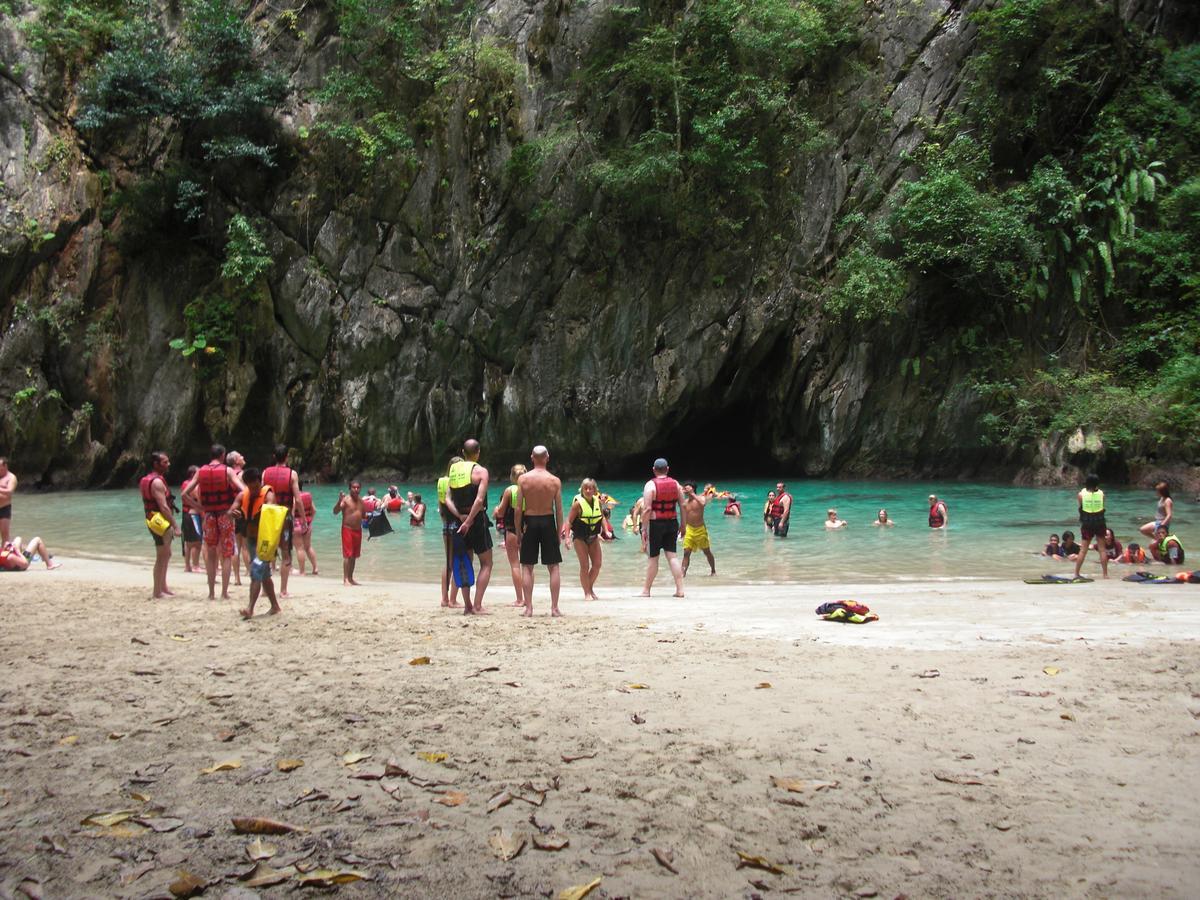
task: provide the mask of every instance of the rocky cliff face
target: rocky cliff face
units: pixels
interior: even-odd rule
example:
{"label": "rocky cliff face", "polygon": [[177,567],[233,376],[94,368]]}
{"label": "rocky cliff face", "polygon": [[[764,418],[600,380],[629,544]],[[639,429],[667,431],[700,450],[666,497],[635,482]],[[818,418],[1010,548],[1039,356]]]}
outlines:
{"label": "rocky cliff face", "polygon": [[[848,210],[875,210],[906,175],[907,156],[961,99],[963,67],[974,47],[970,13],[982,0],[881,0],[863,5],[860,40],[815,104],[826,139],[820,150],[797,157],[786,178],[798,202],[782,240],[773,228],[755,230],[718,257],[703,244],[621,246],[619,254],[580,239],[572,224],[590,213],[592,197],[558,190],[551,165],[527,189],[514,189],[504,172],[514,148],[570,114],[568,84],[607,4],[500,1],[476,25],[514,53],[522,71],[495,127],[485,131],[460,95],[405,171],[384,172],[352,191],[330,186],[303,139],[315,113],[308,98],[334,64],[339,39],[327,3],[297,7],[291,32],[272,31],[272,8],[255,8],[267,55],[290,75],[291,98],[276,117],[282,162],[266,179],[237,187],[236,204],[260,220],[273,263],[257,288],[263,303],[239,312],[246,328],[220,367],[184,357],[167,343],[184,333],[183,308],[216,280],[211,250],[185,242],[146,250],[121,241],[124,213],[106,214],[106,201],[136,180],[118,150],[98,151],[74,129],[72,96],[13,26],[0,33],[0,159],[0,449],[27,478],[59,485],[128,483],[151,448],[198,460],[210,439],[255,452],[282,438],[299,451],[306,469],[331,475],[367,470],[432,470],[469,434],[480,437],[489,463],[502,469],[542,441],[569,470],[612,474],[637,469],[659,452],[719,470],[766,465],[811,475],[1000,472],[975,438],[979,401],[956,386],[972,361],[940,343],[938,323],[914,317],[886,330],[862,330],[822,316],[814,299],[847,240],[838,223]],[[1183,11],[1181,4],[1125,0],[1122,13],[1156,28]],[[156,141],[166,153],[171,135],[147,132],[138,137],[153,159]],[[899,363],[914,356],[931,360],[918,374]],[[534,216],[535,205],[560,206],[559,216]]]}

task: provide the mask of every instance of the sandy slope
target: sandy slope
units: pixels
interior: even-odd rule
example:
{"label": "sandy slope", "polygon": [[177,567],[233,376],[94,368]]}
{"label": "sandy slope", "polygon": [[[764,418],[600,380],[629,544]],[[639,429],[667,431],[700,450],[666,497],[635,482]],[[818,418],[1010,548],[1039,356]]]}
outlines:
{"label": "sandy slope", "polygon": [[[304,579],[284,616],[241,623],[229,604],[203,602],[200,583],[175,576],[181,597],[155,606],[145,599],[148,569],[72,560],[59,572],[0,576],[6,624],[0,643],[0,892],[39,888],[43,897],[163,895],[182,869],[211,882],[206,897],[237,896],[250,838],[232,832],[231,816],[270,816],[310,830],[264,840],[279,850],[271,862],[359,870],[373,879],[339,887],[344,896],[466,897],[545,896],[601,878],[593,897],[732,897],[791,891],[803,896],[1192,896],[1200,879],[1200,720],[1199,590],[1112,584],[1028,590],[1006,585],[920,586],[921,595],[944,600],[927,608],[886,595],[868,597],[885,619],[862,629],[806,621],[817,589],[787,595],[805,617],[798,641],[710,632],[730,624],[718,608],[770,601],[751,589],[715,586],[698,590],[694,609],[620,599],[580,616],[582,604],[567,595],[565,620],[522,621],[500,606],[512,589],[495,591],[496,616],[471,621],[433,609],[428,587],[380,584],[347,594],[330,579]],[[492,854],[487,839],[498,827],[531,837],[539,828],[570,839],[559,852],[531,846],[507,862]],[[891,629],[927,632],[937,623],[961,638],[915,649],[863,644]],[[1041,610],[1045,631],[991,629],[1004,607]],[[88,814],[131,809],[165,833],[126,821],[111,828],[80,825]],[[791,792],[772,785],[772,775],[837,785]],[[779,865],[784,875],[737,866],[739,850]],[[382,773],[388,759],[409,775],[359,781],[350,775]],[[525,795],[488,814],[488,799],[502,790]],[[677,875],[655,862],[651,848],[672,852]],[[201,775],[202,768],[237,760],[241,768]],[[286,774],[275,767],[289,757],[305,764]],[[263,894],[290,893],[295,877]],[[420,759],[421,752],[448,754],[443,763]],[[327,798],[295,803],[313,788]],[[372,754],[349,767],[344,755]]]}

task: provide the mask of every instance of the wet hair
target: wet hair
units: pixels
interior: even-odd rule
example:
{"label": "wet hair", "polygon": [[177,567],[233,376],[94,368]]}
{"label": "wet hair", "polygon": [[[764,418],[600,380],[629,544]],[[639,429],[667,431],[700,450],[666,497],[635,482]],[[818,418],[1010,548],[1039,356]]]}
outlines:
{"label": "wet hair", "polygon": [[683,481],[683,486],[687,487],[691,487],[694,492],[698,484],[693,481]]}
{"label": "wet hair", "polygon": [[413,493],[413,501],[416,503],[423,503],[420,493]]}
{"label": "wet hair", "polygon": [[1132,542],[1127,545],[1127,550],[1133,553],[1135,553],[1141,549],[1140,545],[1136,542]]}
{"label": "wet hair", "polygon": [[580,485],[579,494],[583,493],[584,488],[590,487],[598,493],[599,493],[598,485],[595,479],[588,476],[581,481]]}
{"label": "wet hair", "polygon": [[776,491],[772,490],[768,492],[768,497],[771,497],[776,495]]}
{"label": "wet hair", "polygon": [[1167,526],[1163,524],[1158,524],[1154,532],[1156,534],[1160,531],[1166,534],[1170,533]]}
{"label": "wet hair", "polygon": [[1085,488],[1090,491],[1094,491],[1099,488],[1100,480],[1098,475],[1090,472],[1085,479]]}
{"label": "wet hair", "polygon": [[527,467],[519,463],[512,466],[510,470],[510,480],[514,482],[522,475],[528,471]]}
{"label": "wet hair", "polygon": [[149,457],[152,466],[159,464],[167,455],[164,451],[158,450],[150,453]]}
{"label": "wet hair", "polygon": [[224,459],[226,454],[226,448],[220,444],[213,444],[210,449],[210,459]]}
{"label": "wet hair", "polygon": [[276,445],[275,445],[273,453],[275,462],[279,464],[286,462],[290,450],[286,444],[281,443]]}
{"label": "wet hair", "polygon": [[361,482],[356,480],[350,480],[348,483],[348,487],[352,488],[357,485],[361,490]]}
{"label": "wet hair", "polygon": [[450,458],[447,470],[456,463],[465,462],[464,457],[456,455]]}
{"label": "wet hair", "polygon": [[1062,541],[1070,540],[1074,540],[1076,535],[1071,531],[1064,531],[1062,534]]}
{"label": "wet hair", "polygon": [[886,509],[881,508],[877,514],[877,520],[880,521],[886,520],[888,515]]}
{"label": "wet hair", "polygon": [[1169,483],[1162,481],[1157,483],[1155,487],[1157,492],[1164,498],[1171,498]]}
{"label": "wet hair", "polygon": [[1061,539],[1057,533],[1052,533],[1049,537],[1049,541],[1058,541]]}
{"label": "wet hair", "polygon": [[1109,535],[1112,535],[1112,539],[1115,544],[1117,539],[1116,540],[1115,532],[1110,528],[1106,528],[1104,533],[1103,540],[1107,543]]}
{"label": "wet hair", "polygon": [[261,482],[261,471],[255,467],[247,467],[242,474],[243,481],[247,483],[256,482],[254,483]]}

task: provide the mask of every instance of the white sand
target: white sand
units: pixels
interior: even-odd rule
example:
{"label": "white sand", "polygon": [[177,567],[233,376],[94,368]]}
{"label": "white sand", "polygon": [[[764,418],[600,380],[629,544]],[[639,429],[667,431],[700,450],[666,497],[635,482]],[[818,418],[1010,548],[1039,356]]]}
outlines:
{"label": "white sand", "polygon": [[[388,584],[347,591],[332,577],[297,579],[284,615],[241,623],[232,603],[204,602],[203,578],[173,571],[174,601],[148,601],[149,568],[66,559],[63,570],[0,575],[7,620],[1,644],[0,895],[37,884],[43,897],[162,896],[183,869],[210,883],[205,896],[220,897],[237,888],[250,838],[233,833],[231,816],[267,815],[311,830],[263,840],[279,849],[274,861],[359,870],[372,878],[337,888],[345,896],[476,897],[549,895],[601,877],[593,897],[731,897],[792,891],[803,896],[1193,896],[1200,879],[1200,676],[1200,586],[1143,586],[1116,582],[1060,587],[975,583],[765,588],[692,583],[685,603],[663,595],[646,602],[610,588],[611,598],[585,607],[568,577],[562,621],[548,619],[543,587],[533,622],[517,619],[507,578],[494,579],[491,617],[471,621],[436,608],[437,587]],[[538,825],[570,838],[557,853],[532,847],[506,863],[488,849],[493,828],[532,835]],[[818,622],[811,608],[839,597],[864,600],[883,617],[866,627]],[[79,824],[88,814],[129,809],[171,831],[162,834],[128,820],[110,829]],[[489,814],[486,801],[504,788],[535,800],[548,787],[541,807],[519,799]],[[349,774],[381,772],[389,757],[414,777],[362,782]],[[794,793],[772,786],[771,775],[838,784]],[[782,875],[737,866],[739,850],[784,867]],[[655,862],[651,847],[672,852],[677,876]],[[148,784],[130,782],[153,764],[170,764]],[[241,768],[202,776],[199,770],[229,759]],[[285,757],[305,760],[293,773],[275,769]],[[342,764],[348,751],[372,754],[353,767]],[[290,806],[312,788],[328,797]],[[420,751],[448,754],[441,763],[418,758]],[[286,883],[260,891],[282,896],[295,882]]]}

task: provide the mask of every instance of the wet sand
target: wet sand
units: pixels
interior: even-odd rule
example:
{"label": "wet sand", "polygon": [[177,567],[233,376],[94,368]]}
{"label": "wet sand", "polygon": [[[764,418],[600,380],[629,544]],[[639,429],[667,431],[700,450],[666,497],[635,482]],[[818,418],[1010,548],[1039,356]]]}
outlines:
{"label": "wet sand", "polygon": [[[23,890],[47,897],[169,897],[185,871],[207,886],[205,897],[251,896],[247,850],[255,838],[234,833],[232,817],[265,816],[305,830],[263,838],[280,885],[253,889],[280,897],[321,868],[366,876],[336,888],[344,896],[466,897],[548,896],[601,878],[591,897],[881,896],[1191,896],[1200,878],[1200,794],[1200,586],[1159,587],[1112,582],[1063,587],[968,583],[763,588],[689,582],[689,601],[674,601],[663,578],[650,602],[611,586],[600,604],[582,604],[567,564],[562,620],[551,620],[543,587],[532,622],[516,617],[506,571],[493,580],[490,618],[469,619],[437,609],[437,587],[374,583],[349,592],[331,577],[297,579],[283,615],[240,622],[234,603],[206,602],[202,577],[171,573],[176,599],[151,603],[148,567],[66,559],[63,570],[0,575],[7,624],[0,642],[0,895]],[[811,614],[818,602],[854,597],[870,604],[883,619],[865,627],[822,623]],[[80,824],[93,813],[133,814],[111,826]],[[488,844],[502,829],[508,851]],[[761,861],[738,868],[740,852]],[[238,767],[201,774],[221,762]]]}

